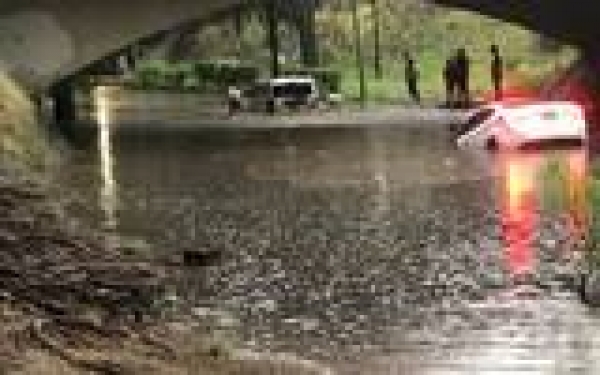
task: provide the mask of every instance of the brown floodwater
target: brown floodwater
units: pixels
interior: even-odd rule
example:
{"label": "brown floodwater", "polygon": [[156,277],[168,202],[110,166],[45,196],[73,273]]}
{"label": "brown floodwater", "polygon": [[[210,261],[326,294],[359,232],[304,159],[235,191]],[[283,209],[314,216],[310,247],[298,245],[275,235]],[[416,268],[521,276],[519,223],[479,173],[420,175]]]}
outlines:
{"label": "brown floodwater", "polygon": [[[597,373],[599,360],[597,317],[560,286],[561,272],[578,254],[572,249],[587,228],[588,217],[585,190],[588,157],[584,149],[543,150],[495,155],[457,150],[444,132],[413,128],[390,127],[227,130],[122,133],[107,124],[101,125],[96,138],[72,154],[69,166],[62,171],[61,182],[88,203],[80,216],[121,234],[145,239],[160,255],[178,257],[184,251],[218,252],[218,259],[205,267],[189,269],[175,289],[182,300],[230,316],[241,347],[258,352],[287,353],[314,360],[343,374],[476,374],[517,373],[538,374]],[[514,285],[528,279],[526,287]]]}

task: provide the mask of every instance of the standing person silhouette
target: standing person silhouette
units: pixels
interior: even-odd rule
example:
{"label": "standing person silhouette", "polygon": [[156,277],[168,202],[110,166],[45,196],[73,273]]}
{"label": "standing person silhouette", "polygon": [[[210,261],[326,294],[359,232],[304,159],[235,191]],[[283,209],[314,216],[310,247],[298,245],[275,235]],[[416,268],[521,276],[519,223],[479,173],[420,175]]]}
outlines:
{"label": "standing person silhouette", "polygon": [[418,86],[419,73],[414,60],[409,53],[404,53],[405,61],[405,78],[408,91],[411,98],[415,103],[420,104],[421,100],[420,94]]}
{"label": "standing person silhouette", "polygon": [[490,49],[492,55],[491,70],[491,76],[494,88],[494,94],[495,100],[502,100],[503,66],[503,61],[499,51],[499,46],[493,44]]}
{"label": "standing person silhouette", "polygon": [[456,90],[457,86],[456,71],[456,59],[453,57],[447,59],[444,68],[443,73],[443,77],[445,86],[446,96],[446,107],[451,108],[455,107],[456,101]]}
{"label": "standing person silhouette", "polygon": [[464,48],[460,48],[457,52],[456,59],[456,75],[459,94],[459,102],[462,107],[468,107],[470,102],[469,82],[470,80],[470,61]]}

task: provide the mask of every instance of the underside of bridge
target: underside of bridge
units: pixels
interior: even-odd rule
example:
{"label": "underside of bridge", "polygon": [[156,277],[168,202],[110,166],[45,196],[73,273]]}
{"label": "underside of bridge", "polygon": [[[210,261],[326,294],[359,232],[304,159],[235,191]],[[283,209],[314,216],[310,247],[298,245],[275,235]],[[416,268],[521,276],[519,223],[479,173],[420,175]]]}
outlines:
{"label": "underside of bridge", "polygon": [[33,87],[44,89],[60,78],[70,75],[93,62],[112,54],[141,39],[176,27],[191,21],[214,17],[219,13],[227,12],[241,0],[199,1],[195,0],[34,0],[21,1],[5,0],[0,3],[0,62],[3,70],[7,71],[19,81]]}
{"label": "underside of bridge", "polygon": [[[103,0],[30,0],[26,1],[6,0],[0,3],[0,59],[4,69],[22,82],[34,87],[48,87],[53,82],[74,72],[141,39],[160,32],[172,29],[188,22],[214,17],[218,12],[226,12],[245,0],[226,0],[214,1],[200,0]],[[473,11],[518,24],[541,33],[581,47],[585,50],[594,50],[600,34],[596,18],[600,4],[594,0],[580,0],[576,2],[563,0],[434,0],[439,4]]]}
{"label": "underside of bridge", "polygon": [[575,1],[563,0],[433,0],[439,4],[477,12],[495,18],[514,23],[569,44],[575,45],[585,49],[595,49],[600,34],[600,30],[597,26],[600,9],[600,2],[593,0],[579,0]]}
{"label": "underside of bridge", "polygon": [[[0,3],[0,59],[4,69],[22,82],[35,87],[47,87],[60,78],[70,75],[93,62],[112,54],[141,39],[160,32],[172,29],[188,22],[209,18],[243,4],[245,0],[223,0],[217,1],[199,0],[31,0],[25,1],[5,0]],[[439,4],[469,10],[512,22],[590,51],[595,50],[600,34],[596,18],[600,4],[595,0],[491,0],[433,0]]]}

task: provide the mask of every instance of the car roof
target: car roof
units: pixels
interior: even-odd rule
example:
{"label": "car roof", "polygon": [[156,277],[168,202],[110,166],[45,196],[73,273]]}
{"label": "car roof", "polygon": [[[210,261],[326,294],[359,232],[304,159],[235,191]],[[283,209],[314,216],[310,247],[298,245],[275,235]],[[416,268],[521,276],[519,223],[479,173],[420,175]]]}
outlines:
{"label": "car roof", "polygon": [[533,112],[546,109],[559,109],[579,112],[582,113],[583,111],[582,107],[577,103],[568,101],[525,101],[517,100],[519,101],[497,102],[492,102],[479,107],[470,112],[469,117],[483,111],[493,110],[499,115],[505,114],[509,112],[513,113],[518,112]]}
{"label": "car roof", "polygon": [[520,127],[528,123],[533,119],[535,124],[547,123],[547,121],[554,121],[558,117],[570,119],[567,121],[574,121],[578,124],[585,124],[585,118],[582,107],[573,102],[563,101],[549,101],[543,102],[539,101],[537,102],[524,103],[517,105],[511,105],[507,106],[501,103],[492,104],[480,107],[477,111],[473,112],[469,118],[472,118],[483,111],[487,111],[492,110],[492,113],[479,123],[479,125],[490,124],[499,120],[504,121],[507,125]]}
{"label": "car roof", "polygon": [[280,84],[301,83],[308,83],[312,84],[315,83],[315,79],[310,77],[283,77],[279,78],[263,79],[256,82],[263,84]]}
{"label": "car roof", "polygon": [[564,107],[581,108],[580,105],[572,101],[564,101],[555,100],[557,101],[547,100],[534,100],[530,99],[526,100],[522,99],[515,99],[511,100],[490,102],[478,108],[492,108],[496,109],[503,108],[512,109],[516,108],[539,107]]}

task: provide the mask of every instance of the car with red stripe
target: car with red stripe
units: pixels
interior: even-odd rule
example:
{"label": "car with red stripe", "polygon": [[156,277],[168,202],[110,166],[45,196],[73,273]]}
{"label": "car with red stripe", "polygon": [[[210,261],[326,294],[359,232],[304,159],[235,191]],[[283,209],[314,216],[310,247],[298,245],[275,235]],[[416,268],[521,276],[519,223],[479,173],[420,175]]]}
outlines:
{"label": "car with red stripe", "polygon": [[531,146],[540,146],[546,144],[570,144],[584,145],[587,140],[587,126],[582,107],[576,103],[563,101],[550,102],[546,101],[519,101],[495,102],[484,105],[470,112],[458,132],[456,142],[460,148],[474,148],[494,150],[501,149],[519,149]]}

